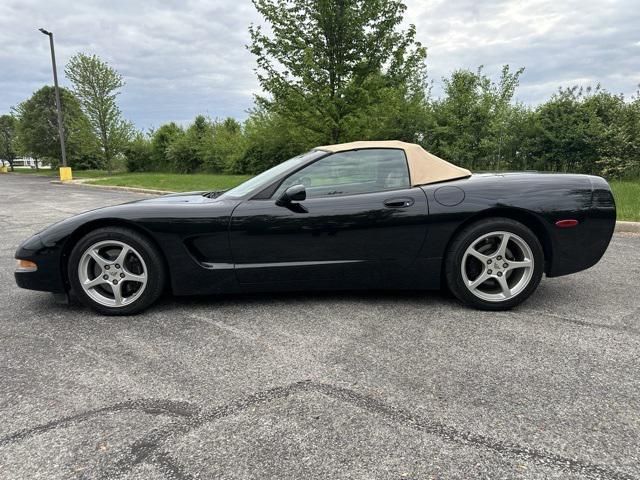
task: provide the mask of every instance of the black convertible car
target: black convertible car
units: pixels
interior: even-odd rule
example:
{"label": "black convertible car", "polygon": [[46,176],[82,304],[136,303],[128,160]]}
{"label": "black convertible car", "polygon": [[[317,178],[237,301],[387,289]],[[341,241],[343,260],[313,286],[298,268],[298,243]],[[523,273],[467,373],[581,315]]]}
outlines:
{"label": "black convertible car", "polygon": [[150,306],[167,289],[177,295],[276,290],[381,288],[390,289],[435,289],[446,285],[460,301],[482,309],[499,310],[514,307],[532,294],[544,274],[550,277],[564,275],[589,268],[601,258],[611,240],[616,218],[615,204],[608,183],[597,176],[531,173],[475,174],[444,161],[413,144],[389,141],[352,143],[319,147],[285,162],[224,193],[198,192],[169,195],[90,211],[59,222],[26,240],[15,253],[20,263],[14,277],[20,287],[64,294],[71,292],[85,304],[104,314],[133,314]]}

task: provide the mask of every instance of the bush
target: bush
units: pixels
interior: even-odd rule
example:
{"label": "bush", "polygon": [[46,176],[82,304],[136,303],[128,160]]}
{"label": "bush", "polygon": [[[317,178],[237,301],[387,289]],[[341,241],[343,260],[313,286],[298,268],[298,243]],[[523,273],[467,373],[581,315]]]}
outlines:
{"label": "bush", "polygon": [[151,142],[143,135],[139,133],[137,136],[124,147],[123,152],[125,162],[126,170],[130,172],[143,172],[153,170],[152,153]]}
{"label": "bush", "polygon": [[213,173],[244,173],[241,164],[241,160],[244,154],[245,148],[245,141],[241,124],[233,118],[228,118],[223,121],[214,123],[212,134],[207,140],[203,146],[203,165],[206,170]]}
{"label": "bush", "polygon": [[313,139],[303,135],[300,130],[281,117],[260,111],[254,111],[250,117],[245,123],[244,133],[245,141],[244,153],[235,164],[236,172],[256,174],[308,150],[317,144]]}
{"label": "bush", "polygon": [[151,140],[151,166],[154,171],[170,171],[172,166],[170,161],[167,156],[167,151],[170,145],[179,137],[184,134],[183,129],[173,122],[163,125],[152,133]]}
{"label": "bush", "polygon": [[176,139],[167,147],[166,156],[172,170],[179,173],[192,173],[200,170],[202,163],[198,149],[197,143],[193,141],[192,136],[187,133],[180,136]]}

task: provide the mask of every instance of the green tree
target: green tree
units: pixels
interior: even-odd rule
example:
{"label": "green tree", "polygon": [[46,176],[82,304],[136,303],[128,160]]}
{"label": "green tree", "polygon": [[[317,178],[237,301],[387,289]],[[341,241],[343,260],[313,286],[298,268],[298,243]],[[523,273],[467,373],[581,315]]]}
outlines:
{"label": "green tree", "polygon": [[406,7],[400,0],[320,0],[316,1],[292,0],[253,0],[254,5],[269,25],[272,33],[265,33],[261,27],[252,25],[250,31],[252,42],[249,50],[257,56],[257,74],[261,87],[269,96],[257,96],[258,111],[269,114],[256,119],[257,123],[278,118],[302,132],[292,136],[305,139],[306,147],[324,143],[335,143],[370,136],[382,136],[391,132],[386,126],[397,119],[397,115],[381,115],[387,110],[382,106],[387,99],[397,104],[391,112],[398,110],[397,101],[414,102],[423,98],[426,50],[415,40],[415,28],[411,26],[405,30],[399,29]]}
{"label": "green tree", "polygon": [[151,132],[151,149],[152,169],[158,171],[169,171],[171,168],[171,163],[167,155],[168,149],[172,143],[184,134],[183,129],[174,122],[171,122],[163,125],[156,130]]}
{"label": "green tree", "polygon": [[198,171],[203,168],[206,146],[210,143],[213,132],[213,128],[211,122],[202,115],[198,115],[193,122],[184,133],[176,138],[167,149],[167,158],[171,164],[173,170],[182,173],[190,173]]}
{"label": "green tree", "polygon": [[615,178],[638,175],[640,171],[640,140],[638,136],[640,132],[640,102],[638,98],[632,98],[632,102],[626,102],[623,96],[613,94],[603,89],[597,89],[594,94],[586,96],[583,102],[583,108],[587,111],[590,122],[591,136],[595,144],[596,155],[595,161],[582,167],[586,170],[604,175],[610,178]]}
{"label": "green tree", "polygon": [[498,83],[493,82],[480,68],[475,72],[467,70],[457,70],[448,78],[444,80],[444,96],[440,99],[431,102],[424,138],[424,143],[429,150],[457,164],[472,169],[487,169],[504,167],[512,163],[517,146],[518,140],[513,136],[515,132],[510,128],[512,122],[522,119],[522,107],[511,104],[523,68],[511,73],[509,66],[504,66]]}
{"label": "green tree", "polygon": [[[603,152],[603,156],[601,161],[602,173],[614,177],[640,178],[640,91],[638,91],[629,103],[625,104],[620,116],[616,117],[616,125],[611,135],[613,148],[619,147],[613,154],[607,152]],[[615,161],[608,165],[606,161],[608,156],[612,157]]]}
{"label": "green tree", "polygon": [[299,154],[318,144],[310,145],[309,139],[304,135],[304,129],[299,129],[292,119],[274,113],[270,113],[261,108],[256,108],[251,113],[250,117],[244,123],[244,134],[245,146],[242,157],[236,163],[235,170],[240,173],[259,173],[267,169]]}
{"label": "green tree", "polygon": [[74,92],[81,102],[84,111],[89,119],[94,131],[100,142],[105,167],[111,172],[113,158],[121,152],[132,136],[134,131],[131,123],[124,120],[115,99],[124,85],[123,77],[114,69],[95,55],[90,56],[80,53],[71,58],[65,70],[66,77],[72,82]]}
{"label": "green tree", "polygon": [[515,92],[519,84],[520,77],[524,71],[523,67],[512,73],[508,65],[504,65],[502,69],[498,83],[490,82],[489,87],[485,94],[489,98],[490,110],[487,137],[481,140],[480,144],[482,157],[494,168],[499,170],[512,164],[520,142],[517,136],[518,130],[517,126],[518,122],[523,120],[522,112],[523,106],[512,103]]}
{"label": "green tree", "polygon": [[196,146],[190,137],[184,133],[182,133],[169,145],[166,151],[167,160],[170,164],[170,169],[179,173],[193,173],[199,168],[198,155]]}
{"label": "green tree", "polygon": [[0,160],[8,162],[11,170],[14,171],[14,161],[17,157],[16,146],[16,141],[17,119],[12,115],[2,115],[0,118]]}
{"label": "green tree", "polygon": [[143,172],[153,170],[152,157],[152,147],[149,138],[139,131],[134,136],[123,149],[123,153],[125,158],[125,163],[127,171],[134,172]]}
{"label": "green tree", "polygon": [[[18,120],[17,141],[23,154],[40,159],[47,159],[53,167],[57,167],[61,157],[56,103],[54,86],[44,86],[28,99],[21,103],[14,109]],[[99,146],[88,119],[82,111],[78,99],[68,90],[61,88],[60,93],[63,116],[63,123],[67,156],[70,166],[77,168],[95,168],[99,161]]]}
{"label": "green tree", "polygon": [[599,170],[597,163],[604,151],[608,129],[624,103],[621,99],[599,89],[572,87],[561,89],[546,102],[538,107],[535,112],[536,122],[529,145],[532,156],[535,160],[534,168],[554,171],[587,173],[595,173]]}
{"label": "green tree", "polygon": [[242,129],[242,125],[236,120],[232,118],[227,118],[222,121],[217,121],[212,124],[212,134],[207,139],[203,147],[203,165],[206,170],[212,172],[243,173],[243,168],[241,161],[244,155],[245,145],[245,141]]}

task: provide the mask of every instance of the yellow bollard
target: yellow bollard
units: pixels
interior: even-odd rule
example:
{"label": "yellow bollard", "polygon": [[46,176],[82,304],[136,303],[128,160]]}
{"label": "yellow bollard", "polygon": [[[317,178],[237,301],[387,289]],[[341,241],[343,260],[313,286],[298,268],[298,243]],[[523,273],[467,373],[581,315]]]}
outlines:
{"label": "yellow bollard", "polygon": [[8,173],[8,167],[3,165],[4,166],[0,166],[0,173]]}
{"label": "yellow bollard", "polygon": [[71,181],[72,179],[72,171],[71,167],[60,167],[59,170],[60,181],[64,182],[67,181]]}

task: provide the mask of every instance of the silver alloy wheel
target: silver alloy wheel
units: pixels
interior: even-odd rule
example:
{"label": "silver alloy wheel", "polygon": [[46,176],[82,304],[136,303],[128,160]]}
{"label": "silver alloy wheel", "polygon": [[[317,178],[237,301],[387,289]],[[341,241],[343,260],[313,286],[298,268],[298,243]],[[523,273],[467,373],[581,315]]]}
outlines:
{"label": "silver alloy wheel", "polygon": [[102,305],[110,307],[123,307],[130,304],[140,297],[144,291],[147,283],[147,268],[142,256],[132,247],[121,241],[109,240],[96,243],[85,250],[81,257],[78,267],[78,279],[85,293],[92,299]]}
{"label": "silver alloy wheel", "polygon": [[495,231],[483,235],[472,242],[463,255],[461,266],[463,282],[472,294],[481,299],[491,302],[499,302],[507,300],[521,293],[527,286],[533,277],[534,267],[534,259],[532,251],[528,244],[520,237],[510,232],[502,231]]}

